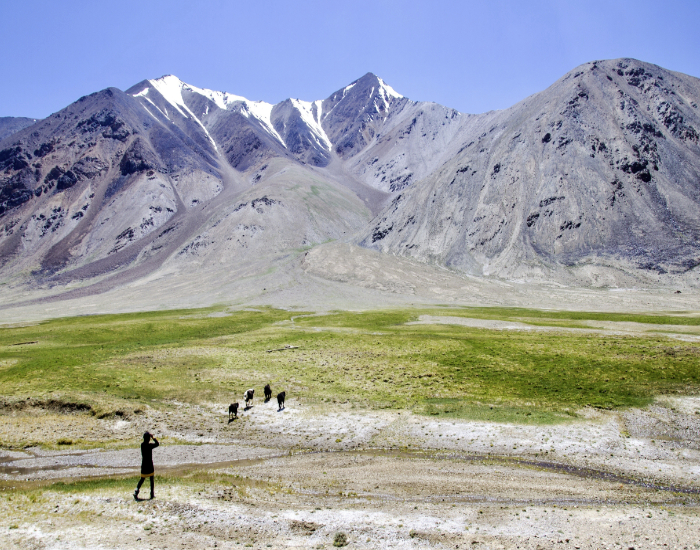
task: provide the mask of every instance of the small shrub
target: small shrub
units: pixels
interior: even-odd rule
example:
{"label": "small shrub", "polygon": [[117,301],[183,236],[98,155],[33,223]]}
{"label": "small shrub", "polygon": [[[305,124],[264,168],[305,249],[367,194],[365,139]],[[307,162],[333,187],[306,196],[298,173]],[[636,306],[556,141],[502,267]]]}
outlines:
{"label": "small shrub", "polygon": [[333,546],[338,547],[343,547],[347,545],[348,543],[347,536],[344,532],[339,532],[335,534],[334,539]]}
{"label": "small shrub", "polygon": [[59,445],[72,445],[73,443],[73,441],[69,439],[62,438],[57,441],[58,446]]}

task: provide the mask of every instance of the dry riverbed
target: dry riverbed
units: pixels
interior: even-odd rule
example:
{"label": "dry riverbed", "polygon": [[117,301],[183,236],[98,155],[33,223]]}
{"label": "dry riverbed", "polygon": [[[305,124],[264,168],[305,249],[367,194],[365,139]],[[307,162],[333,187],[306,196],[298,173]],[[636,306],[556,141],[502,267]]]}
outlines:
{"label": "dry riverbed", "polygon": [[[700,398],[664,398],[646,409],[621,412],[583,410],[577,419],[554,425],[514,425],[420,416],[407,411],[361,410],[342,403],[306,403],[291,399],[280,413],[275,404],[259,402],[229,423],[224,402],[198,406],[170,403],[103,419],[78,411],[47,410],[34,402],[4,409],[0,419],[0,436],[7,450],[0,450],[0,536],[10,548],[269,548],[332,548],[336,533],[345,533],[349,548],[697,548],[700,525]],[[138,437],[147,428],[160,437],[162,446],[153,453],[157,469],[156,500],[136,502],[131,495],[139,468]],[[92,485],[73,481],[106,480]]]}

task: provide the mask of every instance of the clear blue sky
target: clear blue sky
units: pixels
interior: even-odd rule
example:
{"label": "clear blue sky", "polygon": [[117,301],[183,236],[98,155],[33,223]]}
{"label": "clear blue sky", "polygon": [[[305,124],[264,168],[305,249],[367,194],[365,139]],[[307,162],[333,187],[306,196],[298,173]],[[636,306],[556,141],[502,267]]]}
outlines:
{"label": "clear blue sky", "polygon": [[2,0],[0,116],[46,117],[86,94],[111,86],[124,90],[144,79],[173,74],[196,86],[225,91],[274,103],[291,96],[307,100],[321,99],[371,70],[402,94],[414,100],[431,100],[472,114],[507,107],[545,87],[582,62],[629,56],[700,77],[700,0],[482,0],[478,1],[356,0],[351,1],[313,0],[137,0],[65,0]]}

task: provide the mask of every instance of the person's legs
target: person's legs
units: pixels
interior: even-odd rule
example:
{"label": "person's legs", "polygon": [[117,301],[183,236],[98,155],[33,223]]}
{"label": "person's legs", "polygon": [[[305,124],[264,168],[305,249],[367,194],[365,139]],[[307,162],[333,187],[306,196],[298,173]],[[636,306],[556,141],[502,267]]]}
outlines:
{"label": "person's legs", "polygon": [[151,475],[150,478],[150,498],[153,499],[154,497],[154,475]]}
{"label": "person's legs", "polygon": [[138,482],[136,490],[134,492],[134,497],[137,498],[141,487],[143,483],[145,478],[143,477],[141,477]]}

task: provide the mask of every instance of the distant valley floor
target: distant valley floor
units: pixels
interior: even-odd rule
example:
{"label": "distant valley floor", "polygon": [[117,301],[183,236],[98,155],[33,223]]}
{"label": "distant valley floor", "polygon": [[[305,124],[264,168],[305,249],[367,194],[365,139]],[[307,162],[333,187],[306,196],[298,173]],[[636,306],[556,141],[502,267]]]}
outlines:
{"label": "distant valley floor", "polygon": [[[695,279],[668,276],[655,281],[653,276],[644,277],[621,266],[572,269],[569,285],[547,281],[546,274],[510,280],[471,276],[411,259],[372,251],[346,243],[332,242],[312,248],[233,267],[226,263],[217,264],[167,265],[139,280],[122,282],[118,273],[106,286],[98,280],[75,282],[65,286],[7,283],[0,285],[0,323],[16,323],[66,316],[207,307],[223,305],[238,308],[260,306],[319,311],[344,310],[365,310],[426,305],[518,307],[581,311],[637,312],[700,311],[700,296]],[[594,286],[582,282],[591,278],[599,282]]]}

